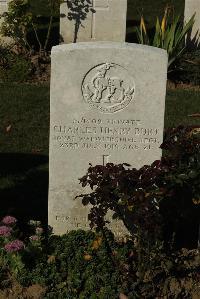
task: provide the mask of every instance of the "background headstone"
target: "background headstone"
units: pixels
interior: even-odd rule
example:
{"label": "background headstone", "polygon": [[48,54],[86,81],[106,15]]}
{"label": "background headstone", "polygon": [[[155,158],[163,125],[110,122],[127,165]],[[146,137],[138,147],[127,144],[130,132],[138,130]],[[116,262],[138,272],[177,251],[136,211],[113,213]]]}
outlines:
{"label": "background headstone", "polygon": [[200,0],[185,0],[185,20],[187,23],[194,13],[196,13],[194,26],[193,27],[191,33],[188,35],[187,40],[187,44],[192,47],[199,47],[200,43]]}
{"label": "background headstone", "polygon": [[60,11],[60,30],[61,40],[65,43],[95,41],[125,41],[126,29],[126,22],[127,0],[85,0],[84,2],[75,0],[76,1],[66,1],[60,5]]}
{"label": "background headstone", "polygon": [[[2,14],[8,11],[8,4],[10,0],[0,0],[0,15],[4,15]],[[1,34],[0,35],[0,42],[2,42],[8,44],[12,43],[13,40],[9,37],[6,37]],[[4,20],[4,18],[0,18],[0,28]]]}
{"label": "background headstone", "polygon": [[[8,10],[8,1],[6,0],[0,0],[0,15],[1,15]],[[2,23],[3,22],[3,18],[0,18],[0,27]]]}
{"label": "background headstone", "polygon": [[[65,231],[80,228],[88,228],[87,209],[82,206],[79,199],[74,200],[75,196],[79,195],[84,192],[77,179],[85,175],[90,163],[94,166],[98,164],[129,162],[133,167],[139,168],[145,164],[150,164],[161,157],[161,151],[159,147],[162,142],[163,134],[166,85],[167,73],[167,55],[166,51],[156,48],[134,44],[98,42],[96,43],[81,43],[57,46],[52,49],[51,93],[50,110],[50,136],[49,193],[49,224],[54,228],[54,232],[58,234],[67,233]],[[113,225],[115,234],[119,236],[124,233],[122,226],[114,221]]]}

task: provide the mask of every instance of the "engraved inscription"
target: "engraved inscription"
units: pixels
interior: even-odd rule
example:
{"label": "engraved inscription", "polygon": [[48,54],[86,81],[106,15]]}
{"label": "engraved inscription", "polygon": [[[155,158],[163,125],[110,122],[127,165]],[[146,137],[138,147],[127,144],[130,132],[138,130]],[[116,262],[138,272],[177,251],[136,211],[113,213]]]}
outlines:
{"label": "engraved inscription", "polygon": [[82,92],[84,100],[92,107],[104,113],[113,113],[121,110],[128,106],[129,103],[133,100],[135,92],[135,85],[134,80],[129,74],[127,70],[121,66],[113,63],[103,63],[91,69],[86,75],[82,83]]}
{"label": "engraved inscription", "polygon": [[107,157],[108,152],[115,150],[132,150],[136,151],[141,150],[153,150],[158,147],[161,143],[159,139],[160,134],[158,128],[146,128],[140,120],[122,119],[93,119],[82,118],[78,119],[73,119],[72,122],[67,125],[56,124],[53,128],[54,136],[53,134],[54,145],[62,149],[69,150],[99,150],[106,151],[106,156],[103,158],[104,162],[110,157],[111,153]]}
{"label": "engraved inscription", "polygon": [[[79,217],[81,216],[75,217],[63,215],[56,215],[55,218],[56,222],[60,223],[64,223],[67,225],[76,229],[82,229],[89,230],[91,229],[89,224],[88,217]],[[114,223],[115,230],[114,233],[116,237],[121,237],[129,234],[128,231],[125,230],[123,224],[122,226],[122,222],[119,221]],[[107,217],[107,220],[112,223],[113,222],[112,217]],[[71,230],[67,230],[66,233],[69,233],[70,231]],[[110,226],[108,225],[107,225],[108,227]]]}
{"label": "engraved inscription", "polygon": [[83,227],[87,229],[91,229],[90,228],[88,220],[88,217],[74,217],[67,215],[69,216],[63,215],[56,215],[55,218],[55,220],[62,223],[62,222],[64,223],[68,223],[68,224],[77,228],[83,228]]}

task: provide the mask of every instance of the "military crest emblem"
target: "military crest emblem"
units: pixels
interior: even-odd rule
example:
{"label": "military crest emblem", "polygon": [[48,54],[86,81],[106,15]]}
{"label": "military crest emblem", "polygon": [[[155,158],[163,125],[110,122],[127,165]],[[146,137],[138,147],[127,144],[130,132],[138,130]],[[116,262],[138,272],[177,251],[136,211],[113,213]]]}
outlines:
{"label": "military crest emblem", "polygon": [[134,80],[127,70],[121,66],[114,63],[103,63],[92,68],[86,75],[83,80],[82,85],[82,94],[84,99],[91,107],[96,109],[104,113],[112,113],[117,112],[123,109],[128,106],[133,99],[135,94],[135,84]]}

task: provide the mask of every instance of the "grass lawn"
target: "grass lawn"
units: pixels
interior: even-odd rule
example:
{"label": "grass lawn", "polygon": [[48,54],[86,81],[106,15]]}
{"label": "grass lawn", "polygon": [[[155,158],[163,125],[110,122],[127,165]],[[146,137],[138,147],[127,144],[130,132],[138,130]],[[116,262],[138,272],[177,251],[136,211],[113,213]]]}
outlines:
{"label": "grass lawn", "polygon": [[[27,84],[0,84],[0,91],[1,104],[0,115],[1,123],[0,130],[1,134],[0,145],[0,153],[20,153],[48,155],[49,116],[49,85],[43,85],[39,86]],[[165,128],[179,125],[180,124],[189,125],[198,124],[198,118],[192,118],[187,115],[199,112],[199,103],[200,91],[177,89],[167,91],[166,103]]]}
{"label": "grass lawn", "polygon": [[200,91],[196,91],[187,89],[176,89],[174,90],[168,90],[167,93],[166,99],[165,120],[165,128],[171,127],[175,127],[179,125],[200,125],[200,118],[190,117],[189,115],[193,114],[198,113],[200,112]]}
{"label": "grass lawn", "polygon": [[14,214],[25,221],[28,219],[41,219],[45,221],[47,216],[48,180],[48,142],[49,120],[49,87],[44,85],[39,87],[25,84],[4,84],[0,86],[0,97],[1,101],[0,116],[1,121],[0,130],[0,183],[1,205],[0,215],[9,214]]}
{"label": "grass lawn", "polygon": [[0,126],[1,133],[0,148],[0,152],[25,153],[35,153],[48,154],[48,138],[49,116],[49,86],[45,85],[39,86],[24,84],[2,84],[0,87],[1,109],[0,110],[1,128]]}

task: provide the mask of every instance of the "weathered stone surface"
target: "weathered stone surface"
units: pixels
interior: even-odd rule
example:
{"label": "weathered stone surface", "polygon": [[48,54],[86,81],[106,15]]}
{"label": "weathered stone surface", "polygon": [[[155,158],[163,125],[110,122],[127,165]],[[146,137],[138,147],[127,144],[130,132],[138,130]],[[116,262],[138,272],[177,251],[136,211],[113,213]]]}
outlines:
{"label": "weathered stone surface", "polygon": [[[69,4],[74,2],[65,1],[62,5],[61,3],[60,12],[61,16],[60,21],[60,31],[61,39],[65,43],[71,43],[75,41],[79,42],[98,41],[119,41],[117,42],[125,41],[126,27],[126,22],[127,0],[85,0],[84,5],[80,5],[81,2],[74,1],[75,4],[70,8]],[[76,34],[75,25],[79,25],[79,19],[81,23],[78,29],[77,38],[75,38]],[[76,2],[81,6],[77,6]]]}
{"label": "weathered stone surface", "polygon": [[[6,0],[0,0],[0,16],[5,12],[7,11],[8,7],[8,1]],[[0,18],[0,27],[2,23],[3,22],[3,18]]]}
{"label": "weathered stone surface", "polygon": [[[4,15],[2,14],[8,11],[8,4],[10,0],[0,0],[0,16]],[[2,42],[8,44],[12,43],[13,40],[11,38],[3,36],[4,35],[0,34],[0,42]],[[2,18],[4,17],[0,18],[0,28],[2,24],[4,19]]]}
{"label": "weathered stone surface", "polygon": [[[161,157],[161,151],[159,147],[162,142],[163,134],[165,98],[167,71],[167,55],[166,51],[156,48],[134,44],[97,42],[95,43],[81,43],[57,46],[52,48],[52,57],[50,119],[50,131],[49,208],[49,224],[54,227],[54,232],[61,234],[69,230],[80,228],[88,228],[87,209],[82,207],[80,200],[74,200],[75,196],[79,195],[84,192],[77,179],[86,174],[90,162],[94,166],[108,162],[119,163],[128,162],[134,167],[139,168],[145,164],[149,164]],[[124,232],[121,225],[113,220],[113,229],[116,235],[121,236]]]}
{"label": "weathered stone surface", "polygon": [[187,40],[187,44],[190,46],[199,48],[200,44],[200,0],[185,0],[185,21],[189,21],[189,20],[195,12],[196,13],[195,18],[195,22],[191,33],[188,35]]}

